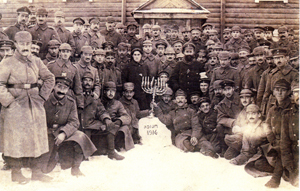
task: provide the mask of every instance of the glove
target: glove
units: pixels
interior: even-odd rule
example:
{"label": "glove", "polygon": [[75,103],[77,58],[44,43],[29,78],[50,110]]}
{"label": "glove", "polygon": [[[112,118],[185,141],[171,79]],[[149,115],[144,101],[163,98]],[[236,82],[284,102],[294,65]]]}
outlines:
{"label": "glove", "polygon": [[106,119],[105,121],[107,128],[107,129],[111,129],[114,128],[115,124],[109,119]]}

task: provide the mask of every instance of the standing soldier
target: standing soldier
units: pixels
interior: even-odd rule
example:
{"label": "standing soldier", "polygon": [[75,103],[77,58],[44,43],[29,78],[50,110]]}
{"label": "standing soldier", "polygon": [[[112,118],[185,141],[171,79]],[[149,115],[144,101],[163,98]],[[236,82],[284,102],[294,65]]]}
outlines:
{"label": "standing soldier", "polygon": [[241,48],[249,48],[248,44],[247,43],[244,39],[241,38],[241,28],[238,26],[233,26],[231,30],[231,34],[232,38],[224,45],[224,48],[225,50],[232,49],[235,51],[233,52],[239,52],[237,51]]}
{"label": "standing soldier", "polygon": [[27,29],[27,25],[26,27],[28,21],[29,15],[32,12],[25,6],[18,9],[17,10],[18,15],[17,18],[17,23],[15,25],[11,26],[10,26],[3,31],[8,35],[9,39],[15,41],[14,37],[17,32],[26,30]]}
{"label": "standing soldier", "polygon": [[130,62],[130,56],[129,58],[128,53],[130,48],[129,47],[130,45],[126,43],[122,42],[118,44],[117,50],[116,63],[116,67],[117,67],[121,70],[123,70]]}
{"label": "standing soldier", "polygon": [[288,31],[287,27],[283,26],[282,26],[278,28],[278,31],[279,41],[274,44],[274,48],[285,48],[287,51],[287,55],[292,57],[293,53],[296,51],[296,47],[294,43],[294,42],[289,41],[288,38]]}
{"label": "standing soldier", "polygon": [[105,24],[106,28],[105,29],[101,31],[101,33],[105,38],[106,41],[110,41],[113,42],[114,47],[118,47],[116,46],[122,41],[122,37],[121,34],[117,33],[114,28],[115,24],[114,22],[115,22],[113,17],[112,16],[108,16],[106,19],[106,23]]}
{"label": "standing soldier", "polygon": [[72,34],[75,44],[75,49],[73,59],[73,61],[78,61],[80,58],[80,56],[82,45],[83,47],[87,40],[87,38],[86,36],[82,34],[83,24],[84,26],[85,22],[82,18],[76,18],[73,20],[73,24],[74,32],[73,30]]}
{"label": "standing soldier", "polygon": [[201,39],[201,29],[199,28],[192,28],[191,31],[191,40],[189,42],[193,43],[195,46],[196,47],[195,52],[197,53],[201,48],[205,47],[205,45]]}
{"label": "standing soldier", "polygon": [[274,28],[270,26],[266,26],[265,29],[265,34],[266,40],[267,40],[272,43],[274,43],[273,37],[273,33],[275,29]]}
{"label": "standing soldier", "polygon": [[267,40],[264,39],[265,35],[265,28],[257,26],[258,27],[254,27],[254,34],[257,44],[257,46],[264,46],[266,44],[270,44],[271,47],[273,47],[273,44]]}
{"label": "standing soldier", "polygon": [[42,47],[42,42],[35,40],[33,40],[32,43],[31,49],[31,53],[38,57],[39,57],[40,48]]}
{"label": "standing soldier", "polygon": [[173,46],[174,42],[175,42],[180,39],[179,36],[179,29],[178,25],[173,25],[171,28],[171,36],[169,40],[168,38],[168,42],[170,46]]}
{"label": "standing soldier", "polygon": [[[6,33],[2,31],[4,30],[2,29],[4,28],[0,27],[0,40],[9,40],[9,39]],[[0,12],[0,21],[2,19],[2,15]]]}
{"label": "standing soldier", "polygon": [[226,27],[223,31],[223,36],[224,44],[223,42],[224,46],[232,37],[231,35],[232,31],[231,29],[227,27],[227,29]]}
{"label": "standing soldier", "polygon": [[184,27],[181,32],[183,37],[183,42],[186,43],[190,41],[191,39],[191,31],[186,27]]}
{"label": "standing soldier", "polygon": [[142,28],[143,30],[143,36],[142,41],[149,40],[153,39],[152,38],[151,32],[151,28],[152,28],[150,24],[146,23],[147,24],[144,24]]}
{"label": "standing soldier", "polygon": [[35,6],[31,5],[28,7],[31,12],[29,15],[29,19],[27,25],[29,27],[34,26],[37,22],[36,14],[36,10]]}
{"label": "standing soldier", "polygon": [[128,42],[131,46],[131,49],[137,48],[141,48],[142,47],[142,43],[140,38],[139,40],[136,36],[138,25],[134,23],[129,23],[127,26],[127,33],[126,38],[127,44]]}
{"label": "standing soldier", "polygon": [[12,50],[16,47],[14,47],[14,42],[10,40],[0,40],[0,62],[5,58],[12,56],[14,51]]}
{"label": "standing soldier", "polygon": [[55,40],[51,40],[48,42],[47,49],[48,51],[46,55],[45,59],[43,59],[44,64],[46,65],[51,61],[53,61],[57,59],[58,57],[59,52],[59,48],[61,44],[59,41]]}
{"label": "standing soldier", "polygon": [[243,34],[244,36],[245,41],[247,42],[250,48],[251,53],[256,46],[257,48],[257,43],[255,39],[254,38],[254,34],[252,30],[248,29],[246,29]]}
{"label": "standing soldier", "polygon": [[[32,170],[31,180],[49,181],[52,179],[42,173],[41,169],[40,156],[48,151],[47,130],[45,110],[43,105],[45,100],[47,100],[54,86],[55,81],[54,76],[47,68],[40,59],[30,54],[30,50],[32,39],[31,33],[25,31],[21,31],[15,34],[16,46],[16,50],[13,56],[3,60],[0,66],[0,101],[2,105],[1,116],[1,135],[0,150],[7,159],[8,165],[12,168],[11,177],[13,182],[25,183],[29,180],[23,176],[21,170],[21,161],[23,157],[28,157],[32,158],[32,162],[31,166]],[[43,86],[39,89],[37,84],[39,78],[43,81]]]}
{"label": "standing soldier", "polygon": [[41,41],[43,45],[42,46],[40,52],[40,57],[41,59],[45,59],[47,52],[47,46],[49,41],[54,39],[59,41],[60,42],[61,42],[58,34],[55,28],[51,27],[47,25],[47,21],[48,13],[46,9],[44,8],[39,8],[37,11],[37,24],[29,29],[28,31],[31,33],[33,40],[37,40]]}
{"label": "standing soldier", "polygon": [[[93,61],[92,66],[96,68],[98,72],[100,83],[100,87],[102,87],[104,83],[104,78],[105,78],[104,74],[105,64],[105,60],[106,52],[102,49],[98,49],[94,51],[94,63]],[[102,91],[101,94],[99,95],[102,95]]]}
{"label": "standing soldier", "polygon": [[94,18],[89,19],[90,28],[86,33],[85,31],[84,35],[87,39],[87,44],[91,46],[94,43],[96,43],[98,47],[101,47],[102,45],[105,41],[105,37],[102,35],[101,34],[99,30],[100,28],[100,22],[99,18],[92,17]]}

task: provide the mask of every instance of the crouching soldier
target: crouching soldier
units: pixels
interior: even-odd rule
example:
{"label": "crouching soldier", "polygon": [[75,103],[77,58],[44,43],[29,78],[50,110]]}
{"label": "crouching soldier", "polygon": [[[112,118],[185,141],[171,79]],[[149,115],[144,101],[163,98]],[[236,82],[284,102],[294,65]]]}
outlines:
{"label": "crouching soldier", "polygon": [[131,122],[129,126],[129,128],[131,132],[133,140],[135,144],[139,144],[141,143],[140,140],[141,138],[138,131],[138,120],[143,117],[145,117],[149,114],[149,110],[140,110],[137,100],[136,101],[133,97],[135,93],[134,90],[134,85],[132,82],[128,82],[123,84],[123,95],[120,99],[119,101],[122,103],[127,112],[131,117]]}
{"label": "crouching soldier", "polygon": [[188,107],[186,95],[182,89],[178,89],[175,94],[177,106],[174,110],[170,111],[170,113],[165,115],[160,111],[157,116],[158,116],[159,120],[167,126],[173,125],[175,130],[177,134],[175,138],[175,146],[186,152],[192,152],[196,149],[205,155],[210,156],[214,158],[218,158],[218,156],[214,150],[210,142],[207,141],[202,132],[202,128],[199,122],[197,114],[194,109]]}
{"label": "crouching soldier", "polygon": [[267,142],[266,134],[264,130],[263,125],[261,118],[261,113],[258,106],[254,104],[251,104],[246,107],[246,114],[248,123],[247,124],[244,131],[243,130],[242,144],[242,148],[239,155],[235,158],[231,159],[230,163],[233,164],[237,165],[241,165],[245,164],[248,160],[256,154],[258,150],[258,147]]}
{"label": "crouching soldier", "polygon": [[52,171],[55,167],[57,163],[56,155],[58,154],[61,167],[63,169],[71,168],[71,174],[74,176],[83,176],[84,174],[79,170],[80,165],[84,158],[87,158],[96,151],[96,148],[89,138],[82,132],[77,130],[79,126],[79,122],[77,113],[76,104],[74,99],[66,95],[72,82],[71,80],[65,77],[56,77],[56,84],[48,100],[44,104],[46,112],[48,131],[49,152],[43,155],[42,158],[43,167],[42,170],[44,173],[48,173]]}
{"label": "crouching soldier", "polygon": [[108,156],[110,159],[114,159],[120,160],[124,159],[124,157],[117,154],[114,150],[115,146],[114,143],[116,143],[116,149],[119,150],[124,147],[127,151],[133,148],[134,148],[134,144],[128,125],[130,125],[131,120],[122,103],[119,101],[115,99],[116,89],[116,84],[110,81],[105,83],[103,89],[104,91],[103,104],[106,110],[109,114],[112,122],[107,124],[108,126],[107,130],[109,133],[110,138],[109,141],[111,141],[109,144],[111,147],[108,148]]}
{"label": "crouching soldier", "polygon": [[202,126],[202,130],[205,137],[212,145],[214,149],[218,154],[219,152],[220,154],[221,150],[218,139],[217,134],[216,128],[217,124],[217,111],[212,108],[210,104],[210,99],[207,97],[201,97],[199,103],[200,105],[198,115],[199,121]]}

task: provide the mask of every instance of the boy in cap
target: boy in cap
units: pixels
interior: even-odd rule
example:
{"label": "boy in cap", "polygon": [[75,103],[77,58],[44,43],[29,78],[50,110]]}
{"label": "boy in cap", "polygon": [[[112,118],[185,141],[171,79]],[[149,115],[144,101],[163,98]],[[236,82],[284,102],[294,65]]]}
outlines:
{"label": "boy in cap", "polygon": [[12,56],[14,51],[13,52],[14,46],[14,42],[10,40],[0,40],[0,60],[1,62],[4,58]]}
{"label": "boy in cap", "polygon": [[123,70],[130,62],[130,57],[128,56],[130,48],[130,44],[129,44],[122,42],[118,44],[117,50],[116,63],[116,67],[117,67],[121,70]]}
{"label": "boy in cap", "polygon": [[42,43],[40,41],[34,40],[33,39],[31,49],[31,53],[38,57],[39,57],[40,48],[42,47]]}
{"label": "boy in cap", "polygon": [[152,52],[153,48],[152,43],[150,40],[145,40],[143,43],[143,53],[142,60],[146,66],[147,65],[149,68],[149,73],[151,77],[156,77],[158,72],[159,60],[157,60]]}
{"label": "boy in cap", "polygon": [[243,39],[242,40],[241,33],[241,28],[238,26],[233,26],[231,30],[231,34],[232,38],[224,45],[224,49],[227,50],[230,48],[234,49],[234,52],[239,52],[237,51],[241,48],[249,48],[249,46],[247,42]]}
{"label": "boy in cap", "polygon": [[134,142],[134,144],[140,144],[141,142],[141,138],[139,134],[138,127],[139,129],[138,123],[139,119],[145,117],[149,115],[149,110],[140,110],[138,103],[133,97],[135,93],[134,90],[134,84],[131,82],[127,82],[123,84],[123,95],[119,100],[123,105],[129,115],[130,115],[131,119],[131,123],[128,125],[131,132],[132,137]]}
{"label": "boy in cap", "polygon": [[46,58],[47,50],[47,46],[50,40],[56,40],[60,42],[61,42],[60,38],[57,32],[54,27],[51,27],[47,25],[48,11],[44,8],[38,8],[37,11],[36,16],[37,14],[37,24],[28,29],[29,32],[31,33],[33,41],[34,40],[38,40],[42,42],[42,46],[40,52],[40,57],[42,60]]}
{"label": "boy in cap", "polygon": [[[91,45],[94,41],[99,46],[97,47],[101,47],[104,42],[106,41],[105,37],[101,34],[99,30],[100,30],[100,19],[95,17],[91,18],[90,17],[89,22],[90,26],[89,29],[84,35],[87,39],[87,44],[91,46]],[[86,45],[85,43],[84,45]]]}
{"label": "boy in cap", "polygon": [[59,48],[61,44],[59,41],[55,40],[50,40],[48,43],[48,47],[47,45],[48,50],[47,54],[43,60],[44,64],[47,65],[50,61],[54,61],[58,58],[59,52]]}
{"label": "boy in cap", "polygon": [[218,111],[217,124],[218,122],[217,130],[221,148],[222,150],[222,154],[220,155],[224,155],[228,147],[225,142],[224,139],[226,134],[232,134],[232,129],[234,126],[236,122],[236,120],[241,110],[240,100],[239,99],[239,95],[235,92],[236,86],[233,80],[224,80],[223,88],[224,99],[217,105],[216,110]]}
{"label": "boy in cap", "polygon": [[158,67],[158,73],[163,72],[161,71],[166,71],[169,75],[173,75],[172,74],[177,64],[177,62],[175,60],[175,52],[173,48],[171,47],[167,47],[166,52],[165,50],[165,54],[166,60],[164,62],[160,62],[160,65]]}
{"label": "boy in cap", "polygon": [[87,40],[87,37],[82,33],[83,27],[83,26],[85,23],[85,22],[82,18],[78,17],[73,20],[73,26],[74,30],[73,30],[72,34],[71,34],[74,40],[75,45],[75,49],[72,61],[74,62],[79,60],[80,58],[80,56],[82,45],[83,47]]}
{"label": "boy in cap", "polygon": [[79,124],[75,100],[68,96],[67,97],[67,93],[72,81],[66,77],[56,77],[56,84],[49,98],[45,103],[45,107],[47,120],[48,134],[49,152],[42,156],[42,169],[43,173],[48,173],[52,171],[55,167],[58,161],[55,156],[58,154],[59,158],[59,162],[62,169],[66,169],[71,168],[71,174],[76,177],[85,175],[79,169],[80,165],[84,158],[87,158],[93,154],[96,150],[96,148],[89,138],[82,132],[78,130]]}
{"label": "boy in cap", "polygon": [[199,101],[199,109],[198,113],[199,123],[201,124],[203,133],[205,137],[212,145],[214,149],[218,154],[219,152],[220,154],[221,150],[219,143],[216,129],[217,125],[217,111],[212,108],[211,105],[210,99],[207,97],[201,97]]}
{"label": "boy in cap", "polygon": [[240,152],[240,154],[234,158],[230,160],[230,163],[236,165],[242,165],[244,164],[252,157],[258,152],[258,147],[266,143],[267,143],[266,134],[265,134],[263,121],[261,119],[262,116],[258,106],[254,104],[251,104],[246,107],[247,124],[244,128],[242,139],[242,144]]}
{"label": "boy in cap", "polygon": [[17,32],[27,30],[27,25],[26,27],[29,17],[29,16],[31,12],[25,5],[24,7],[18,8],[17,11],[18,16],[17,17],[17,21],[15,25],[7,27],[4,31],[4,33],[6,33],[10,40],[15,41],[14,37]]}
{"label": "boy in cap", "polygon": [[231,35],[232,31],[231,29],[227,27],[227,29],[226,27],[223,31],[223,36],[224,44],[223,42],[224,46],[232,37]]}
{"label": "boy in cap", "polygon": [[218,53],[216,52],[212,52],[208,53],[208,58],[209,58],[207,63],[205,63],[205,70],[208,77],[209,78],[211,79],[214,69],[220,66],[219,60],[218,57]]}
{"label": "boy in cap", "polygon": [[106,28],[101,31],[101,33],[105,38],[106,41],[111,41],[113,43],[114,47],[118,47],[117,46],[121,41],[122,43],[122,38],[121,34],[117,33],[114,28],[115,27],[115,23],[114,23],[115,21],[113,17],[112,16],[108,16],[106,19],[106,23],[105,24]]}
{"label": "boy in cap", "polygon": [[110,136],[109,141],[111,141],[108,145],[108,156],[110,159],[123,160],[124,158],[116,153],[113,149],[121,150],[119,149],[123,148],[127,151],[133,148],[134,148],[134,144],[129,127],[130,123],[131,123],[131,119],[129,115],[121,102],[115,99],[116,90],[116,86],[114,82],[106,82],[103,87],[104,91],[103,100],[102,102],[107,112],[109,113],[112,123],[111,125],[108,124],[107,132],[108,131],[110,132],[109,135]]}
{"label": "boy in cap", "polygon": [[[187,103],[186,95],[184,91],[180,89],[178,89],[175,94],[176,103],[177,105],[175,109],[169,112],[169,114],[163,114],[159,109],[157,115],[159,120],[167,126],[173,125],[175,130],[177,134],[175,138],[175,146],[186,152],[194,152],[196,148],[198,150],[205,155],[210,156],[214,158],[218,158],[218,156],[215,152],[210,142],[209,143],[203,135],[201,124],[200,125],[196,111],[188,106]],[[176,121],[176,123],[173,122]]]}

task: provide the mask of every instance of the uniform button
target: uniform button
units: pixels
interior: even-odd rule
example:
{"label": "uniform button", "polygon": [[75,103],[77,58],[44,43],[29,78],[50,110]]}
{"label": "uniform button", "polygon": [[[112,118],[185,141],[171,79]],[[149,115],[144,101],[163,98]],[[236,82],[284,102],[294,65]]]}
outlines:
{"label": "uniform button", "polygon": [[291,124],[294,126],[295,124],[296,123]]}
{"label": "uniform button", "polygon": [[293,135],[296,137],[296,134]]}
{"label": "uniform button", "polygon": [[186,121],[185,123],[187,123]]}

